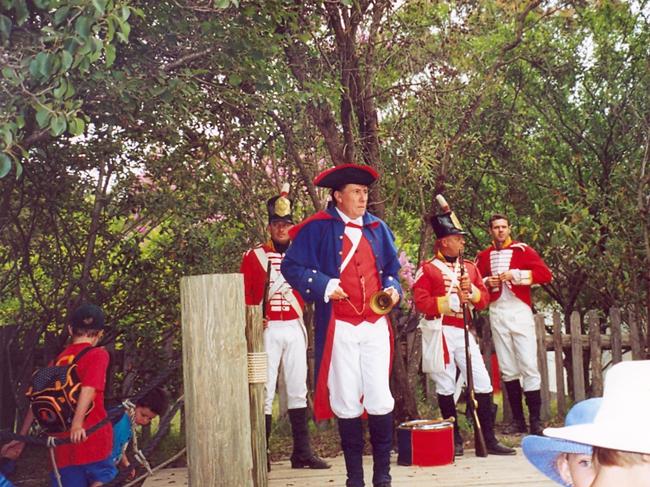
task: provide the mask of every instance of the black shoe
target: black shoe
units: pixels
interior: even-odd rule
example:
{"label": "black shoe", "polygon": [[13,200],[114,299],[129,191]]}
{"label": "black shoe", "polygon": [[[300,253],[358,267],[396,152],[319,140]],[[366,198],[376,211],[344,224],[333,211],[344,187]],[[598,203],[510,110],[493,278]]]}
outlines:
{"label": "black shoe", "polygon": [[464,455],[464,451],[463,444],[461,443],[455,443],[454,446],[454,456],[457,457],[462,456]]}
{"label": "black shoe", "polygon": [[487,446],[487,450],[489,454],[498,455],[515,455],[516,451],[512,448],[507,447],[498,442],[494,444]]}
{"label": "black shoe", "polygon": [[531,420],[530,425],[530,433],[531,435],[535,435],[542,436],[543,434],[543,430],[544,428],[540,420]]}
{"label": "black shoe", "polygon": [[312,455],[310,458],[302,460],[303,459],[291,459],[291,467],[294,469],[308,468],[311,469],[329,469],[331,466],[319,457],[316,455]]}
{"label": "black shoe", "polygon": [[528,432],[527,427],[525,421],[519,421],[515,420],[510,423],[503,428],[503,433],[508,435],[519,434],[523,434]]}
{"label": "black shoe", "polygon": [[375,484],[374,483],[374,487],[391,487],[391,482],[381,482],[383,483]]}

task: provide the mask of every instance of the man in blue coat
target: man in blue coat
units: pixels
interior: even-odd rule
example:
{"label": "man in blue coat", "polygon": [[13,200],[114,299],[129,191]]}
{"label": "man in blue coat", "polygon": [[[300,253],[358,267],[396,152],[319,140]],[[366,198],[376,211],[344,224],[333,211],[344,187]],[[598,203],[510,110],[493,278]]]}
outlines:
{"label": "man in blue coat", "polygon": [[367,212],[368,188],[378,177],[377,171],[368,166],[345,164],[326,170],[315,178],[314,185],[331,189],[332,199],[326,210],[317,213],[289,231],[292,242],[281,264],[281,271],[288,283],[307,300],[315,302],[316,312],[315,340],[316,356],[316,388],[313,408],[316,419],[338,418],[339,431],[347,469],[347,487],[364,487],[362,453],[364,444],[361,418],[366,412],[373,453],[373,487],[391,487],[390,454],[392,442],[394,400],[390,391],[389,380],[392,352],[392,329],[386,316],[373,310],[370,305],[372,296],[381,291],[387,292],[393,306],[399,301],[401,293],[398,276],[400,266],[392,232],[383,221]]}

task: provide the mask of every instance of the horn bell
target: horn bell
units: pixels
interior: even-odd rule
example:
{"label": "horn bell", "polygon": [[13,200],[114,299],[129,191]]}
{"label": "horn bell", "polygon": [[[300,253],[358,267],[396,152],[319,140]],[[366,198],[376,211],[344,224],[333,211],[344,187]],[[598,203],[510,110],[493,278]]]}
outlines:
{"label": "horn bell", "polygon": [[391,295],[385,291],[378,291],[371,296],[369,305],[371,309],[375,314],[382,315],[388,314],[392,309],[394,307]]}

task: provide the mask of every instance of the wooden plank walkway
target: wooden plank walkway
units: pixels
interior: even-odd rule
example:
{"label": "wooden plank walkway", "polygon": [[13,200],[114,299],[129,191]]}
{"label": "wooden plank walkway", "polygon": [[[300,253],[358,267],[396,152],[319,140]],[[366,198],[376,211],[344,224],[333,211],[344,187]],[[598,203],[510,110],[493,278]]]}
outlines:
{"label": "wooden plank walkway", "polygon": [[[471,451],[451,465],[440,467],[405,467],[395,465],[397,456],[393,455],[393,464],[391,470],[393,487],[420,487],[436,485],[443,487],[472,487],[476,486],[503,487],[521,486],[528,487],[550,487],[557,485],[546,478],[527,462],[519,448],[517,456],[490,456],[486,458],[480,458],[473,456]],[[345,469],[343,456],[326,459],[333,467],[328,470],[291,470],[289,460],[272,463],[272,470],[269,474],[269,487],[321,487],[325,486],[340,487],[345,486]],[[162,469],[144,483],[144,487],[178,487],[187,486],[187,469]],[[364,462],[367,486],[371,486],[372,466],[372,458],[366,455]]]}

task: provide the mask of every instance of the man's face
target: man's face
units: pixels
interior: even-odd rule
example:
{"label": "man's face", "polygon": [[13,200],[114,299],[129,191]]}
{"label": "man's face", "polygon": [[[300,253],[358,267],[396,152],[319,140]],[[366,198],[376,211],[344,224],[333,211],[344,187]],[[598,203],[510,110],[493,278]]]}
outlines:
{"label": "man's face", "polygon": [[511,228],[507,220],[503,219],[497,219],[492,222],[490,228],[490,232],[493,238],[496,243],[504,243],[510,236]]}
{"label": "man's face", "polygon": [[277,220],[269,223],[269,229],[271,236],[272,240],[281,244],[288,244],[290,239],[288,231],[293,225],[289,223],[282,220]]}
{"label": "man's face", "polygon": [[135,413],[134,420],[137,425],[144,426],[150,424],[151,420],[158,415],[152,411],[149,407],[143,406],[139,406],[135,408]]}
{"label": "man's face", "polygon": [[452,235],[443,238],[441,244],[441,249],[444,256],[451,257],[456,257],[463,251],[465,246],[465,239],[463,235]]}
{"label": "man's face", "polygon": [[364,215],[366,211],[369,191],[367,186],[358,184],[347,184],[340,190],[335,191],[334,195],[336,203],[336,207],[347,216],[352,219],[355,219]]}

